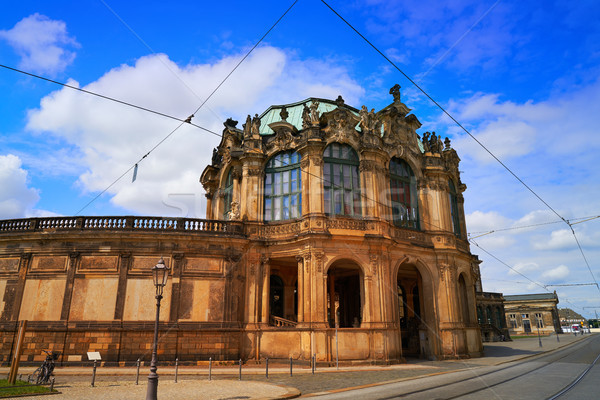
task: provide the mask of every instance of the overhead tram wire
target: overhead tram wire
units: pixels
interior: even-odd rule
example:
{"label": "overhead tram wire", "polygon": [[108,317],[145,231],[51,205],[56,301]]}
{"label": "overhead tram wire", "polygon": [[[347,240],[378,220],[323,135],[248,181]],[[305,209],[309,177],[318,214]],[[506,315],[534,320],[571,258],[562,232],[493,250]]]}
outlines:
{"label": "overhead tram wire", "polygon": [[186,123],[191,123],[191,119],[208,101],[247,58],[265,38],[290,11],[299,0],[295,0],[292,4],[278,19],[256,43],[224,78],[204,101],[196,109],[187,119],[182,122],[174,129],[162,139],[132,166],[95,197],[77,212],[76,216],[86,208],[122,178],[130,171],[135,168],[136,165],[143,160],[178,130],[182,126]]}
{"label": "overhead tram wire", "polygon": [[[479,236],[472,237],[473,239],[482,236],[497,232],[513,230],[524,229],[541,226],[555,224],[564,222],[560,220],[558,221],[554,221],[535,224],[526,225],[507,228],[496,229],[487,231],[478,231],[470,232],[468,236],[475,234],[479,234]],[[582,217],[572,218],[568,220],[571,224],[571,225],[575,225],[581,223],[600,218],[600,216],[593,216],[589,217]],[[579,221],[577,222],[571,222],[573,221]]]}
{"label": "overhead tram wire", "polygon": [[381,51],[373,44],[361,33],[325,1],[321,0],[328,8],[346,24],[369,45],[408,80],[422,93],[447,116],[460,128],[474,140],[512,175],[554,213],[563,221],[568,222],[545,201],[530,187],[520,178],[505,164],[484,145],[468,130],[443,107],[412,79]]}
{"label": "overhead tram wire", "polygon": [[[478,243],[473,240],[468,240],[476,246],[481,250],[500,263],[507,267],[511,270],[520,275],[535,285],[540,287],[549,293],[553,293],[547,287],[553,285],[544,285],[531,279],[499,258],[482,247]],[[572,303],[569,298],[562,296],[565,301],[575,308],[580,308]]]}
{"label": "overhead tram wire", "polygon": [[[516,174],[482,143],[443,107],[435,100],[411,78],[403,71],[378,48],[373,44],[361,33],[324,0],[320,1],[337,16],[378,53],[391,65],[416,87],[422,93],[460,128],[491,156],[505,169],[538,199],[550,210],[569,226],[575,239],[589,271],[593,278],[595,283],[598,284],[577,237],[569,221],[562,216]],[[598,290],[600,293],[600,286],[597,285]]]}
{"label": "overhead tram wire", "polygon": [[[156,51],[128,24],[120,15],[103,0],[99,0],[130,32],[130,33],[140,41],[144,47],[146,47],[152,54],[157,55]],[[174,77],[178,80],[187,88],[189,92],[195,96],[198,100],[202,101],[203,99],[182,79],[180,75],[173,70],[163,59],[162,57],[158,57],[159,62],[168,70],[169,70]],[[222,120],[222,117],[217,114],[214,110],[207,106],[206,108],[219,120]]]}
{"label": "overhead tram wire", "polygon": [[[144,107],[109,96],[101,94],[84,89],[78,87],[54,80],[38,75],[19,69],[2,64],[0,64],[0,67],[32,77],[68,88],[74,90],[90,95],[94,96],[120,104],[167,118],[181,122],[186,122],[186,120],[161,112],[145,107]],[[199,125],[189,122],[190,125],[217,136],[217,137],[221,137],[221,135]]]}

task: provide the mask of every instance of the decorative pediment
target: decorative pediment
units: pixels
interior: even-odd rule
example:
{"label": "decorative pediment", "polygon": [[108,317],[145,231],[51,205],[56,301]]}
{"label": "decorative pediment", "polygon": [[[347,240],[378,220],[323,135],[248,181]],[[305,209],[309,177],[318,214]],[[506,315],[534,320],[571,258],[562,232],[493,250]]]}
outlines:
{"label": "decorative pediment", "polygon": [[269,126],[276,134],[268,137],[266,142],[266,146],[269,151],[274,148],[277,148],[277,150],[286,150],[295,147],[300,139],[297,135],[298,131],[296,127],[290,123],[286,121],[272,122]]}
{"label": "decorative pediment", "polygon": [[343,108],[338,108],[332,111],[321,114],[321,123],[326,126],[322,130],[326,133],[326,137],[330,137],[339,142],[344,142],[350,140],[351,138],[355,139],[358,137],[358,133],[355,128],[360,121],[359,117],[350,111]]}

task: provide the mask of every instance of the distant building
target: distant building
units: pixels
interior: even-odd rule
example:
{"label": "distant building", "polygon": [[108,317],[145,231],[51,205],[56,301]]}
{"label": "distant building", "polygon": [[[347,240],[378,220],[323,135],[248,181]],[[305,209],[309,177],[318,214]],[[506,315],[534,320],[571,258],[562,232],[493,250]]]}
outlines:
{"label": "distant building", "polygon": [[558,312],[561,326],[564,332],[571,332],[573,329],[573,325],[582,326],[588,327],[586,319],[581,315],[573,310],[569,308],[562,308],[557,310]]}
{"label": "distant building", "polygon": [[557,305],[559,301],[557,294],[555,293],[532,294],[510,295],[504,295],[505,317],[511,334],[516,335],[538,334],[538,327],[541,334],[562,333]]}
{"label": "distant building", "polygon": [[[476,297],[476,302],[477,318],[480,328],[482,339],[483,342],[511,340],[505,317],[504,301],[504,297],[502,293],[487,292],[483,292],[482,287],[481,276],[477,274],[475,283]],[[474,256],[475,263],[481,263],[476,256]]]}

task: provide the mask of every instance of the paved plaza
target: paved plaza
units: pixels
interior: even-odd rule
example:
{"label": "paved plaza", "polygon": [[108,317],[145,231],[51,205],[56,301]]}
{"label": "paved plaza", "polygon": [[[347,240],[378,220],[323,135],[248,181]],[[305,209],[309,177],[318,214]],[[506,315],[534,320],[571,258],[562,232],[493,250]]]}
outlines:
{"label": "paved plaza", "polygon": [[[289,364],[270,364],[268,380],[263,365],[244,365],[242,369],[242,380],[239,381],[239,367],[213,367],[211,381],[208,380],[208,366],[190,366],[178,367],[178,382],[174,383],[175,367],[159,367],[159,399],[238,399],[277,399],[314,396],[322,392],[342,391],[347,388],[380,384],[386,382],[403,380],[489,365],[496,365],[525,358],[562,347],[586,338],[591,335],[577,336],[566,334],[559,336],[560,341],[553,335],[541,338],[541,348],[537,337],[518,339],[508,342],[485,343],[485,357],[462,360],[431,361],[411,359],[405,364],[386,366],[362,366],[318,367],[314,375],[307,364],[294,366],[293,376],[289,376]],[[91,387],[92,367],[64,367],[55,369],[56,387],[62,394],[51,396],[54,400],[65,399],[139,399],[145,397],[148,367],[143,367],[140,373],[139,386],[135,384],[136,367],[102,367],[97,369],[95,387]],[[22,367],[18,372],[25,375],[33,371],[33,367]],[[8,374],[8,367],[2,367],[0,374]]]}

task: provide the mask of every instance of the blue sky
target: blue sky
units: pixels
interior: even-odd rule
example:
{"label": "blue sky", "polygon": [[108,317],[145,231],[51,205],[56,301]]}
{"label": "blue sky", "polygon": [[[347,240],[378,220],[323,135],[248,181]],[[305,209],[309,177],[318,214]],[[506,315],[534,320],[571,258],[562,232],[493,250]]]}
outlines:
{"label": "blue sky", "polygon": [[[594,1],[533,3],[510,1],[333,1],[329,3],[452,114],[562,216],[577,223],[576,218],[600,215],[600,174],[596,162],[600,148],[600,24],[600,4]],[[568,226],[562,222],[523,229],[501,230],[555,221],[559,218],[528,191],[318,0],[300,0],[196,116],[194,122],[219,133],[228,116],[243,122],[247,114],[262,113],[269,105],[293,102],[312,96],[334,98],[341,94],[349,105],[381,109],[390,102],[389,87],[401,83],[402,98],[424,124],[419,132],[434,131],[450,137],[462,160],[467,226],[473,237],[492,230],[497,232],[474,239],[484,249],[543,286],[594,282]],[[0,19],[0,63],[183,118],[191,114],[292,2],[92,1],[56,1],[29,1],[4,7]],[[50,215],[74,215],[179,124],[175,121],[133,109],[0,68],[0,219]],[[118,215],[129,214],[204,217],[204,195],[198,179],[219,139],[190,126],[182,127],[141,163],[135,184],[129,174],[81,212],[85,215]],[[512,294],[545,291],[472,245],[472,251],[485,261],[481,266],[485,290]],[[558,292],[562,305],[592,317],[594,310],[581,308],[600,306],[600,293],[595,286],[547,287]],[[573,225],[594,276],[600,279],[600,218]]]}

